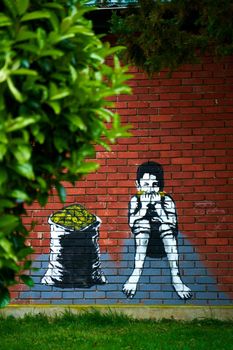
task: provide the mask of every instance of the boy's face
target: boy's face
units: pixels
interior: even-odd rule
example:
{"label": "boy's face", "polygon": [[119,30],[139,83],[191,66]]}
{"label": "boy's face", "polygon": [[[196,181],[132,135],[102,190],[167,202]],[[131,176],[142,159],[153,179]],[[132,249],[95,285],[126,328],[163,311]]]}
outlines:
{"label": "boy's face", "polygon": [[136,181],[137,189],[147,194],[158,193],[160,189],[158,183],[156,176],[148,173],[145,173],[138,183],[138,181]]}

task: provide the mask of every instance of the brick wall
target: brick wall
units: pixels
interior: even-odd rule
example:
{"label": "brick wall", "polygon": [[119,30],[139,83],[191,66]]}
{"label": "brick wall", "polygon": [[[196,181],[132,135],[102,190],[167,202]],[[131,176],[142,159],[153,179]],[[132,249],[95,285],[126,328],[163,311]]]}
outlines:
{"label": "brick wall", "polygon": [[132,137],[119,140],[117,144],[112,146],[111,153],[97,148],[97,159],[101,166],[96,174],[92,174],[72,187],[67,183],[67,204],[78,203],[82,205],[90,212],[101,218],[100,235],[100,244],[102,268],[108,280],[108,284],[86,288],[60,288],[42,285],[40,281],[47,268],[50,249],[50,227],[47,221],[50,214],[62,208],[56,195],[52,196],[46,207],[42,210],[36,203],[28,209],[28,216],[24,222],[29,224],[32,219],[37,221],[37,225],[31,235],[31,242],[35,250],[34,265],[38,270],[32,272],[36,284],[31,290],[19,285],[12,293],[15,303],[107,304],[125,303],[130,304],[181,304],[185,302],[178,298],[172,287],[167,259],[153,259],[147,258],[135,297],[129,300],[122,292],[122,286],[133,269],[135,244],[128,225],[128,202],[136,192],[135,183],[137,166],[148,160],[159,162],[164,167],[165,185],[164,190],[171,195],[176,204],[179,226],[178,244],[179,250],[180,272],[184,281],[192,290],[193,296],[187,303],[199,305],[208,304],[228,305],[232,303],[233,293],[233,196],[233,137],[233,64],[232,57],[217,61],[207,55],[200,64],[183,66],[169,77],[165,71],[154,75],[153,79],[148,79],[146,75],[134,68],[130,68],[135,77],[130,81],[133,91],[132,96],[120,96],[116,98],[116,108],[124,122],[132,125]]}

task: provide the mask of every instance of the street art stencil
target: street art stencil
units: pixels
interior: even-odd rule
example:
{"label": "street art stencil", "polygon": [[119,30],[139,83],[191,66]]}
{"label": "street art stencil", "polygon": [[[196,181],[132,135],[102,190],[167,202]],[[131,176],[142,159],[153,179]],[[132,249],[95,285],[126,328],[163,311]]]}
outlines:
{"label": "street art stencil", "polygon": [[178,224],[175,203],[171,196],[167,194],[163,191],[164,187],[164,178],[162,166],[158,163],[150,161],[142,164],[138,167],[136,180],[137,194],[130,199],[128,215],[129,219],[129,225],[135,238],[135,246],[134,267],[132,272],[128,279],[123,286],[123,292],[129,298],[133,298],[136,292],[140,277],[142,273],[145,260],[146,257],[157,258],[167,257],[170,269],[172,286],[180,298],[184,300],[192,298],[191,290],[182,282],[179,271],[177,242],[178,228]]}
{"label": "street art stencil", "polygon": [[105,284],[107,281],[101,269],[99,242],[99,229],[101,221],[98,217],[90,213],[82,206],[78,204],[72,204],[51,215],[48,220],[51,230],[50,253],[48,268],[41,281],[44,284],[62,288],[88,288],[94,285]]}

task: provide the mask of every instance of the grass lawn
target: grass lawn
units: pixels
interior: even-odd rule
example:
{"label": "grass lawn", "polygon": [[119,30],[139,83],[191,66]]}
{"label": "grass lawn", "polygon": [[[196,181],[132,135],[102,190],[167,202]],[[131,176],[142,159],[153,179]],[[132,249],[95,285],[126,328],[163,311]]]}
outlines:
{"label": "grass lawn", "polygon": [[80,315],[76,315],[67,312],[63,315],[50,318],[44,315],[28,316],[28,315],[23,318],[5,317],[0,317],[0,350],[84,350],[88,349],[105,350],[132,350],[190,350],[194,349],[201,350],[233,350],[233,322],[227,322],[212,320],[198,320],[187,322],[168,320],[157,321],[153,320],[137,320],[124,316],[111,313],[101,315],[97,312],[84,313]]}

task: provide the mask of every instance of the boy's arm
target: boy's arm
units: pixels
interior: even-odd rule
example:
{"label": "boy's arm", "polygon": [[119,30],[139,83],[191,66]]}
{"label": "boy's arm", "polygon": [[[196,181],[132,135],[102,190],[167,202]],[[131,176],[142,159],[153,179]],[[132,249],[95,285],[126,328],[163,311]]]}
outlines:
{"label": "boy's arm", "polygon": [[175,228],[177,224],[177,220],[176,209],[175,204],[173,200],[170,196],[167,195],[166,194],[164,199],[161,198],[161,201],[157,202],[155,205],[156,210],[160,219],[161,223],[165,223],[174,226]]}
{"label": "boy's arm", "polygon": [[131,228],[131,229],[133,228],[136,221],[142,219],[146,214],[148,208],[147,206],[148,202],[146,205],[143,205],[141,201],[141,208],[140,209],[139,202],[137,196],[133,196],[129,204],[129,225]]}

